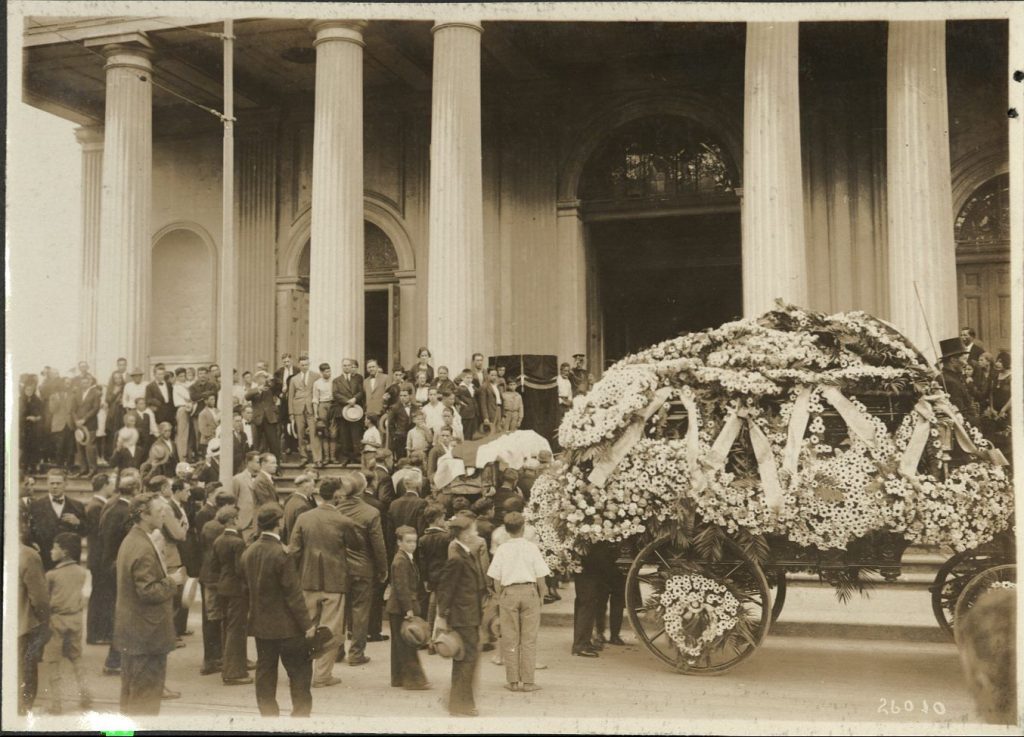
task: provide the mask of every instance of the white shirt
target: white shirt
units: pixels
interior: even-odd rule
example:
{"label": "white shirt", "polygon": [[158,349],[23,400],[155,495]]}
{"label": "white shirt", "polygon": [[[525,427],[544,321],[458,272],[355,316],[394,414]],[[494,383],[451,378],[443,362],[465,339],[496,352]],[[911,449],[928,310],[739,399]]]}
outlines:
{"label": "white shirt", "polygon": [[557,377],[558,393],[559,399],[563,399],[572,400],[572,387],[569,379],[560,375]]}
{"label": "white shirt", "polygon": [[232,387],[232,392],[233,402],[236,404],[243,404],[245,401],[244,392],[245,394],[245,387],[240,384],[234,384]]}
{"label": "white shirt", "polygon": [[142,414],[149,418],[149,427],[151,436],[158,437],[159,433],[158,423],[153,410],[148,407]]}
{"label": "white shirt", "polygon": [[124,387],[122,397],[122,406],[126,409],[135,409],[136,399],[145,398],[145,385],[141,383],[129,382]]}
{"label": "white shirt", "polygon": [[170,402],[171,398],[166,382],[158,382],[157,385],[163,398],[165,402]]}
{"label": "white shirt", "polygon": [[[492,531],[491,540],[491,553],[493,556],[500,546],[512,539],[503,524]],[[534,544],[539,544],[539,537],[534,527],[527,523],[524,528],[524,532],[523,539]]]}
{"label": "white shirt", "polygon": [[62,501],[56,502],[52,496],[49,496],[50,504],[58,519],[63,515],[64,508],[66,501],[66,497],[62,498]]}
{"label": "white shirt", "polygon": [[321,404],[326,404],[333,401],[332,379],[326,379],[321,376],[316,381],[313,386],[312,401],[314,405]]}
{"label": "white shirt", "polygon": [[191,395],[188,387],[183,384],[175,383],[173,386],[173,400],[175,408],[179,407],[188,406],[191,404]]}
{"label": "white shirt", "polygon": [[535,583],[537,579],[551,574],[536,544],[521,537],[510,539],[499,547],[495,553],[487,572],[488,576],[494,579],[502,586],[524,583]]}
{"label": "white shirt", "polygon": [[444,424],[443,413],[444,405],[440,402],[433,404],[427,402],[422,408],[427,427],[436,435]]}
{"label": "white shirt", "polygon": [[243,421],[243,431],[247,439],[249,447],[253,447],[254,443],[254,439],[253,432],[252,423],[250,422]]}

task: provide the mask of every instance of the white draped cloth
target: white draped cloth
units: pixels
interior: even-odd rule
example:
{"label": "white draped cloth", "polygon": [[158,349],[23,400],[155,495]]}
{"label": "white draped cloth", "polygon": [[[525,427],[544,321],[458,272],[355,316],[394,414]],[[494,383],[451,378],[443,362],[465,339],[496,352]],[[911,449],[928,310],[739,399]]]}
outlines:
{"label": "white draped cloth", "polygon": [[547,439],[532,430],[519,430],[502,435],[477,449],[476,460],[476,466],[481,468],[503,456],[510,468],[521,469],[527,459],[538,456],[541,451],[551,452],[551,446]]}

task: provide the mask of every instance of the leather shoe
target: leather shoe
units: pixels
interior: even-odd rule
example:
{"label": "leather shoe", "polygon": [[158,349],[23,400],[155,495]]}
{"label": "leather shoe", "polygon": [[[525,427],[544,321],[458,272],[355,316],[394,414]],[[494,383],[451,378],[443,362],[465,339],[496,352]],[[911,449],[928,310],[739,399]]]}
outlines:
{"label": "leather shoe", "polygon": [[609,644],[618,646],[622,646],[626,645],[625,641],[619,636],[616,636],[609,639],[608,642]]}
{"label": "leather shoe", "polygon": [[357,659],[351,659],[347,662],[349,666],[359,666],[370,662],[371,658],[367,656],[362,656]]}
{"label": "leather shoe", "polygon": [[389,640],[389,635],[377,634],[375,635],[371,635],[367,637],[367,642],[383,642]]}
{"label": "leather shoe", "polygon": [[246,677],[235,678],[227,679],[223,679],[223,685],[228,686],[244,685],[253,683],[254,678],[246,676]]}
{"label": "leather shoe", "polygon": [[333,686],[341,683],[342,679],[332,676],[328,680],[321,682],[314,682],[310,685],[315,688],[319,688]]}
{"label": "leather shoe", "polygon": [[571,655],[583,657],[594,658],[599,657],[598,653],[592,650],[582,650],[578,651],[574,651]]}
{"label": "leather shoe", "polygon": [[523,692],[532,692],[540,690],[542,688],[534,683],[522,683],[519,690]]}
{"label": "leather shoe", "polygon": [[215,664],[204,665],[200,671],[200,675],[210,675],[221,671],[223,667],[219,664],[213,663]]}
{"label": "leather shoe", "polygon": [[459,716],[474,717],[479,715],[478,709],[472,708],[470,709],[454,711],[456,710],[450,711],[451,716]]}
{"label": "leather shoe", "polygon": [[103,667],[103,675],[114,676],[121,676],[121,668],[115,668]]}
{"label": "leather shoe", "polygon": [[418,691],[429,690],[433,687],[428,683],[421,684],[412,686],[405,686],[403,690]]}
{"label": "leather shoe", "polygon": [[162,694],[161,699],[164,700],[168,700],[177,699],[181,697],[181,692],[174,691],[165,687]]}

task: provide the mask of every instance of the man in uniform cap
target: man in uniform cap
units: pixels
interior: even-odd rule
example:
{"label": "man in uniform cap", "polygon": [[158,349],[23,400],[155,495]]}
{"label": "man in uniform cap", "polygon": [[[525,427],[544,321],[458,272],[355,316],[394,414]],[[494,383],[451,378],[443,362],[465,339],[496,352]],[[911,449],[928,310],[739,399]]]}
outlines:
{"label": "man in uniform cap", "polygon": [[476,516],[471,512],[461,512],[448,521],[448,526],[455,536],[456,549],[444,566],[437,587],[437,608],[436,629],[441,630],[453,630],[461,638],[463,646],[461,656],[453,661],[449,711],[454,716],[476,716],[478,712],[475,706],[473,690],[479,647],[479,631],[482,620],[482,604],[486,586],[485,572],[472,548],[476,535]]}
{"label": "man in uniform cap", "polygon": [[573,354],[574,366],[570,373],[569,378],[572,388],[572,392],[573,396],[585,394],[589,391],[594,381],[593,377],[588,371],[585,365],[585,354],[581,353]]}

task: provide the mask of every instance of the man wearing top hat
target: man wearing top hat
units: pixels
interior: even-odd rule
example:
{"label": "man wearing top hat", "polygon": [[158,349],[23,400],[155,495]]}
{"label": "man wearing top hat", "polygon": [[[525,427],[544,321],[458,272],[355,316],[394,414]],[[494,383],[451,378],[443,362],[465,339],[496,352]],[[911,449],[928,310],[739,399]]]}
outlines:
{"label": "man wearing top hat", "polygon": [[471,512],[464,512],[454,516],[447,524],[455,536],[455,549],[443,568],[437,587],[437,608],[436,629],[442,631],[451,629],[461,639],[462,651],[453,658],[449,711],[454,716],[474,716],[478,714],[474,700],[473,689],[479,650],[479,632],[482,619],[482,603],[486,587],[485,574],[478,557],[473,551],[472,546],[476,537],[476,516]]}
{"label": "man wearing top hat", "polygon": [[963,382],[963,368],[965,357],[968,353],[959,337],[939,341],[939,347],[941,355],[938,363],[941,370],[939,379],[948,394],[953,405],[958,408],[966,421],[975,426],[978,420],[977,413],[972,397]]}

